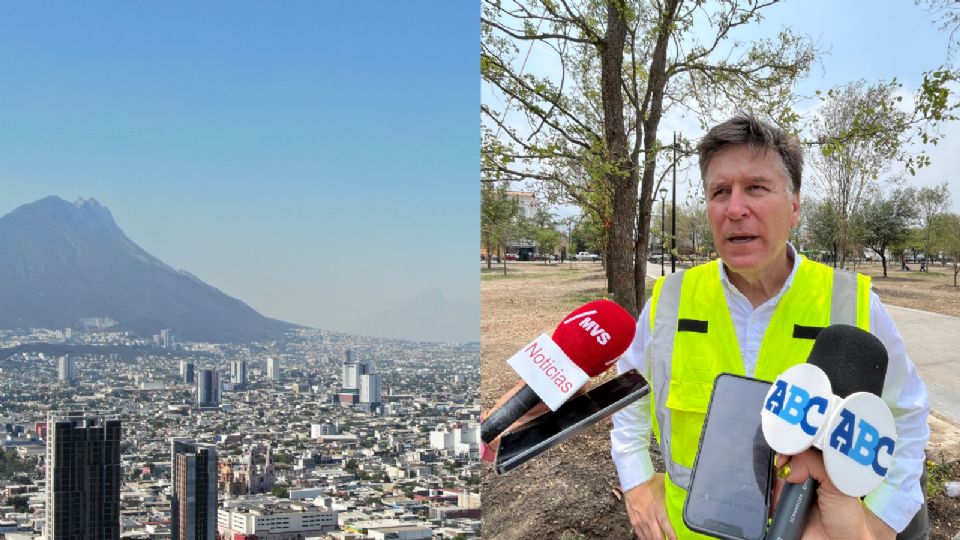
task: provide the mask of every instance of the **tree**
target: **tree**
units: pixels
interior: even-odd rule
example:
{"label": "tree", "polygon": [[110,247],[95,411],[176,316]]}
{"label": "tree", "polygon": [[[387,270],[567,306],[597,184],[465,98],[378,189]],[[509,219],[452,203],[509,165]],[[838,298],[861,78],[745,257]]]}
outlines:
{"label": "tree", "polygon": [[831,251],[834,255],[831,257],[836,267],[836,253],[837,249],[836,232],[836,210],[835,212],[833,201],[829,200],[814,201],[812,205],[808,205],[809,210],[807,214],[806,225],[809,236],[815,246],[823,250]]}
{"label": "tree", "polygon": [[[654,189],[658,181],[657,166],[663,147],[657,136],[662,115],[672,107],[688,107],[706,124],[712,115],[752,105],[763,115],[781,124],[791,124],[798,118],[789,107],[791,85],[808,70],[816,54],[809,42],[783,29],[776,38],[744,44],[733,39],[736,28],[760,21],[762,11],[774,2],[729,1],[721,4],[673,0],[649,3],[632,0],[583,1],[521,0],[507,4],[496,0],[483,0],[481,22],[481,78],[502,106],[486,103],[480,107],[484,118],[481,171],[486,180],[536,180],[592,214],[604,227],[605,272],[611,296],[636,317],[644,300],[645,267]],[[552,70],[542,74],[526,73],[519,43],[554,59],[539,62]]]}
{"label": "tree", "polygon": [[279,485],[274,485],[271,489],[271,494],[279,498],[285,498],[289,497],[289,493],[288,489],[283,486]]}
{"label": "tree", "polygon": [[694,256],[707,256],[714,249],[709,221],[706,214],[706,209],[702,201],[698,199],[695,203],[680,207],[677,211],[677,247],[686,246]]}
{"label": "tree", "polygon": [[878,254],[881,260],[883,271],[883,277],[887,278],[887,250],[892,246],[905,241],[909,235],[909,224],[915,218],[914,203],[914,191],[910,189],[894,191],[889,197],[878,196],[865,203],[858,217],[859,226],[865,231],[864,240],[864,245]]}
{"label": "tree", "polygon": [[894,82],[868,85],[863,81],[856,81],[829,91],[823,101],[814,129],[815,138],[820,144],[820,152],[814,162],[818,180],[825,196],[830,200],[836,220],[834,237],[838,262],[844,266],[854,216],[869,186],[902,152],[901,148],[907,142],[908,115],[896,107],[898,85]]}
{"label": "tree", "polygon": [[[481,236],[486,248],[487,269],[491,268],[494,248],[502,252],[513,230],[518,212],[518,203],[516,199],[508,195],[506,181],[497,184],[487,183],[481,183]],[[505,259],[501,258],[504,263],[504,273],[506,273]]]}
{"label": "tree", "polygon": [[546,264],[559,244],[561,236],[559,232],[552,228],[542,227],[544,228],[538,228],[535,233],[535,238],[537,242],[540,253],[545,256],[544,260]]}
{"label": "tree", "polygon": [[922,187],[916,192],[915,202],[917,206],[918,223],[922,233],[922,248],[927,261],[931,262],[933,247],[933,224],[939,216],[945,213],[950,204],[950,193],[948,184],[944,181],[941,185],[930,187]]}
{"label": "tree", "polygon": [[960,274],[960,217],[956,214],[950,213],[939,215],[934,221],[934,228],[937,243],[941,246],[946,256],[952,258],[953,280],[953,284],[955,288],[958,286],[958,274]]}

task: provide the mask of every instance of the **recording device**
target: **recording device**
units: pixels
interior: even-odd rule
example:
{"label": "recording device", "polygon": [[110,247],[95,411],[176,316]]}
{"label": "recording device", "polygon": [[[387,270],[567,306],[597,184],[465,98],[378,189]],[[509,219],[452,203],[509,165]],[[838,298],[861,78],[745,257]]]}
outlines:
{"label": "recording device", "polygon": [[[886,349],[878,338],[856,327],[845,325],[833,325],[821,331],[816,339],[807,364],[794,366],[775,381],[762,409],[764,435],[771,447],[784,454],[796,454],[813,445],[823,450],[826,471],[838,489],[851,496],[864,495],[882,479],[892,458],[896,436],[891,412],[878,396],[882,393],[888,362]],[[767,537],[771,540],[797,540],[802,535],[810,505],[814,498],[816,482],[809,478],[802,484],[785,483]],[[777,408],[778,396],[783,396],[783,407]]]}
{"label": "recording device", "polygon": [[570,400],[554,411],[547,412],[517,430],[506,433],[501,438],[495,462],[495,469],[498,474],[504,474],[558,444],[576,435],[587,427],[596,423],[641,398],[649,393],[649,384],[636,370],[630,370]]}
{"label": "recording device", "polygon": [[683,519],[688,528],[706,535],[733,540],[761,540],[764,536],[769,511],[772,474],[772,453],[762,434],[759,415],[750,414],[762,406],[771,384],[766,381],[725,373],[716,377],[702,432],[687,497],[683,511]]}
{"label": "recording device", "polygon": [[525,413],[542,402],[552,411],[556,411],[593,377],[609,369],[632,342],[636,329],[636,321],[627,311],[612,301],[598,300],[586,304],[570,313],[554,330],[552,337],[543,334],[509,359],[508,364],[515,370],[525,383],[517,393],[481,423],[481,438],[484,443],[490,443]]}

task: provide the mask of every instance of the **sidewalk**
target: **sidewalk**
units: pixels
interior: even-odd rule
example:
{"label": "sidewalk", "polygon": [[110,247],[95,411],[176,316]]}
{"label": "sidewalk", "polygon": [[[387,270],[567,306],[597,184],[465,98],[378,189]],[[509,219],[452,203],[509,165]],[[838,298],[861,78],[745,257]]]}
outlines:
{"label": "sidewalk", "polygon": [[901,307],[886,305],[887,309],[897,326],[906,345],[908,355],[912,359],[929,391],[931,409],[960,425],[960,342],[960,318]]}
{"label": "sidewalk", "polygon": [[[960,317],[956,317],[895,306],[885,305],[897,326],[906,345],[908,354],[916,366],[921,377],[928,388],[932,410],[943,416],[956,425],[960,425]],[[647,263],[647,276],[654,279],[659,278],[661,269],[659,264]],[[670,273],[669,261],[665,266],[666,274]]]}

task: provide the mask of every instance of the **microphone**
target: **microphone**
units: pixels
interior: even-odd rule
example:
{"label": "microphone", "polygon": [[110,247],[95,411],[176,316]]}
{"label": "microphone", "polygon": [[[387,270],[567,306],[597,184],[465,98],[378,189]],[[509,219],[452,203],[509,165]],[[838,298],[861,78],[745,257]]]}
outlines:
{"label": "microphone", "polygon": [[[837,488],[846,492],[844,486],[873,481],[860,475],[838,456],[851,457],[842,450],[850,451],[853,425],[846,440],[830,435],[838,433],[846,435],[845,425],[850,419],[842,414],[851,410],[877,411],[881,404],[891,424],[882,427],[884,432],[893,432],[892,416],[878,396],[882,393],[888,362],[887,350],[880,340],[871,334],[856,327],[838,324],[825,328],[817,337],[807,363],[819,369],[826,378],[827,391],[824,395],[822,385],[810,393],[802,418],[798,423],[812,444],[824,431],[831,440],[823,440],[825,466],[829,461],[833,466],[826,467],[832,481],[837,474]],[[814,498],[816,482],[812,477],[801,483],[786,483],[765,538],[769,540],[798,540],[802,534],[807,514]],[[782,447],[785,440],[768,432],[770,412],[769,397],[763,413],[764,433],[770,445]],[[797,444],[796,438],[791,452],[780,452],[796,454],[811,445]],[[810,425],[810,410],[819,413],[819,426]],[[824,402],[815,400],[834,393],[838,402],[832,403],[829,398]],[[874,464],[878,461],[880,450],[878,443],[873,448]],[[889,439],[889,456],[893,454],[893,440]],[[806,366],[801,364],[789,369],[802,371]],[[774,394],[781,379],[777,379],[770,395]],[[819,384],[806,379],[810,387],[816,388]],[[832,408],[835,413],[828,421],[827,415]],[[864,398],[867,405],[856,405]],[[875,443],[881,442],[881,438],[875,435]]]}
{"label": "microphone", "polygon": [[510,358],[507,363],[515,370],[525,383],[516,394],[481,423],[481,438],[484,443],[489,443],[536,405],[542,402],[554,412],[593,377],[609,369],[630,345],[636,330],[636,321],[627,311],[612,301],[598,300],[586,304],[571,312],[556,328],[551,337],[543,334]]}

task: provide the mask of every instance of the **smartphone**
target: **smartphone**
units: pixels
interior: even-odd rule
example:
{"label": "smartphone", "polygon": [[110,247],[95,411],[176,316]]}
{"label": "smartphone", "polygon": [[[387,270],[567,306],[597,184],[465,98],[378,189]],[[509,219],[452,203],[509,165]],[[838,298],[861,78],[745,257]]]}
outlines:
{"label": "smartphone", "polygon": [[773,452],[767,444],[761,430],[760,414],[770,383],[761,380],[730,374],[721,374],[715,380],[692,474],[690,487],[683,511],[684,522],[691,530],[715,537],[733,540],[761,540],[765,535],[768,519],[773,471]]}
{"label": "smartphone", "polygon": [[550,448],[575,435],[584,429],[645,396],[649,393],[649,384],[636,370],[630,370],[581,395],[574,397],[564,404],[556,411],[545,413],[517,430],[509,432],[502,436],[495,461],[495,470],[499,475],[513,469]]}

